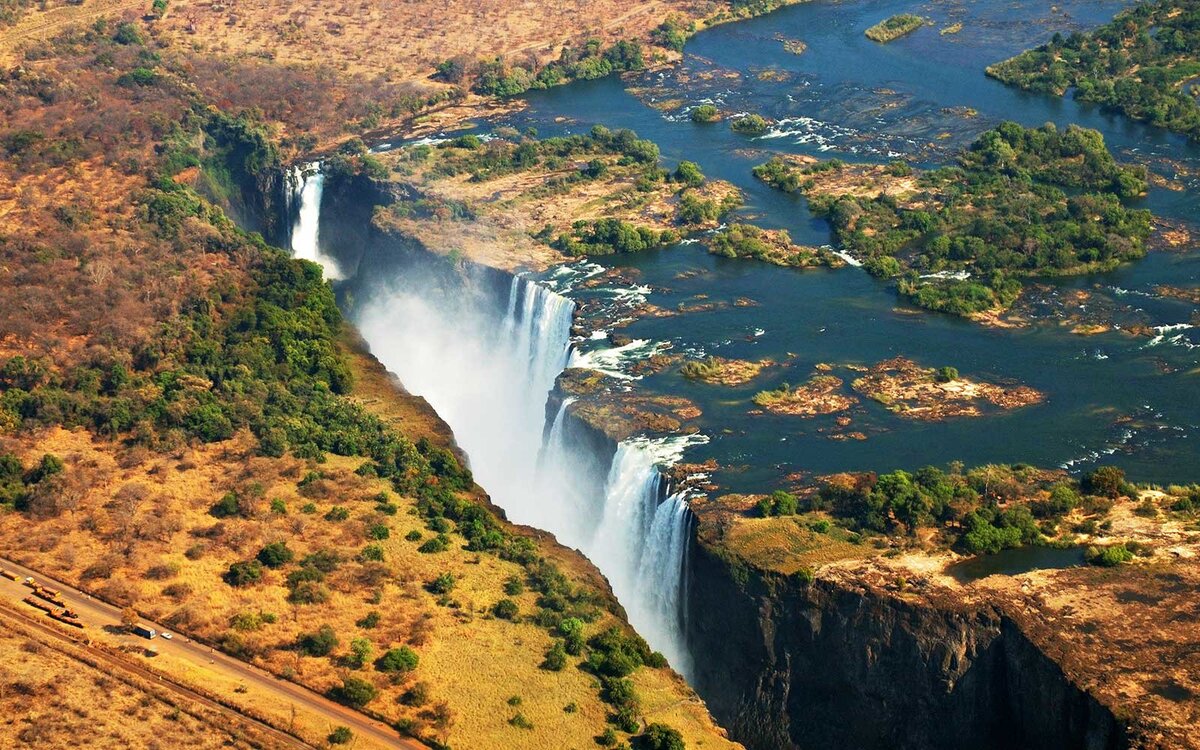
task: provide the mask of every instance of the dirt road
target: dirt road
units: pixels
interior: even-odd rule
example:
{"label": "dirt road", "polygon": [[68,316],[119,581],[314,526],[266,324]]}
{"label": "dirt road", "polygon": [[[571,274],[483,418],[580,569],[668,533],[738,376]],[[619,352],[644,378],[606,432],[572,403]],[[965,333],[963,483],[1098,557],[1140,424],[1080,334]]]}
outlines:
{"label": "dirt road", "polygon": [[[267,672],[189,639],[149,620],[140,621],[159,632],[172,632],[170,640],[160,636],[150,640],[122,633],[121,610],[67,585],[7,559],[0,558],[0,568],[17,574],[18,581],[0,577],[0,595],[11,602],[14,608],[23,608],[34,616],[43,616],[47,623],[53,622],[37,610],[21,602],[32,591],[20,581],[30,576],[38,583],[61,592],[62,601],[79,615],[85,626],[84,633],[94,639],[103,639],[114,646],[131,645],[157,649],[159,662],[170,656],[192,664],[202,671],[219,673],[241,684],[238,696],[221,696],[231,703],[240,703],[266,709],[266,702],[274,702],[273,708],[291,708],[321,719],[331,727],[341,725],[349,727],[358,738],[357,747],[403,748],[407,750],[425,750],[425,745],[402,737],[392,728],[303,687],[276,677]],[[191,688],[181,681],[179,687],[190,692]],[[134,662],[144,657],[129,657]]]}

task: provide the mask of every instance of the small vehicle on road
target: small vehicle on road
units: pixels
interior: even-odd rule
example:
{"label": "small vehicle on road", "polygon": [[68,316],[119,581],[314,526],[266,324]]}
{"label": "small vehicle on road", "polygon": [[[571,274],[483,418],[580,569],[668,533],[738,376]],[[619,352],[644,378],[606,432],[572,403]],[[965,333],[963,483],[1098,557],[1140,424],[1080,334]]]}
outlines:
{"label": "small vehicle on road", "polygon": [[173,639],[173,634],[166,631],[164,631],[159,634],[162,639],[169,640]]}

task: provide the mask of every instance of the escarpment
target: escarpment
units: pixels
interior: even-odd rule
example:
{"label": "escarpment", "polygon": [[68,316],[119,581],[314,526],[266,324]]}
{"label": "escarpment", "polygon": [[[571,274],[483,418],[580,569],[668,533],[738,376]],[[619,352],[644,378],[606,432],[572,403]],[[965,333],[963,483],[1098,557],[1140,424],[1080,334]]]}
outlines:
{"label": "escarpment", "polygon": [[721,723],[750,748],[1047,748],[1115,749],[1130,746],[1125,728],[1111,711],[1073,683],[1059,665],[1034,644],[1015,621],[996,608],[979,606],[933,591],[904,596],[846,570],[824,573],[814,580],[804,573],[788,576],[752,569],[701,539],[692,543],[692,581],[687,602],[688,642],[695,656],[694,685]]}

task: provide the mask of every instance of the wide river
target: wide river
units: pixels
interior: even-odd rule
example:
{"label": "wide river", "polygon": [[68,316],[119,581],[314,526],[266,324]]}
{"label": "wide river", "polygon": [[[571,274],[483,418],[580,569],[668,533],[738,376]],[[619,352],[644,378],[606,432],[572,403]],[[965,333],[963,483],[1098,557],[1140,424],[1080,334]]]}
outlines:
{"label": "wide river", "polygon": [[[769,369],[750,385],[734,389],[688,382],[674,368],[643,378],[639,388],[691,397],[705,412],[697,423],[712,441],[689,452],[689,460],[717,459],[723,468],[716,478],[726,490],[771,490],[789,473],[914,468],[927,464],[1017,462],[1084,470],[1101,462],[1123,466],[1136,481],[1189,482],[1200,479],[1200,400],[1197,395],[1200,337],[1195,305],[1165,299],[1154,290],[1161,285],[1196,287],[1200,266],[1195,252],[1158,252],[1112,273],[1069,280],[1043,296],[1041,322],[1027,328],[999,330],[906,307],[889,287],[857,268],[800,271],[710,256],[700,244],[684,244],[660,251],[599,261],[627,268],[638,288],[578,289],[571,296],[626,299],[636,294],[665,309],[698,302],[726,303],[711,311],[637,321],[620,332],[689,354],[790,361],[790,367]],[[1098,26],[1126,4],[1121,2],[910,2],[814,2],[704,32],[688,42],[682,66],[625,80],[607,79],[531,94],[526,110],[498,124],[536,128],[542,136],[585,131],[595,123],[630,128],[659,144],[667,161],[695,160],[707,175],[737,183],[748,199],[741,214],[764,226],[786,228],[797,242],[820,245],[831,241],[827,223],[810,215],[803,199],[772,191],[752,178],[751,168],[779,151],[878,162],[901,157],[920,164],[945,163],[984,130],[1007,118],[1028,125],[1076,123],[1101,130],[1120,160],[1141,162],[1168,178],[1200,170],[1200,149],[1179,137],[1070,100],[1023,93],[985,77],[983,68],[1062,32]],[[755,391],[805,380],[818,363],[868,365],[899,354],[929,366],[952,365],[968,376],[1027,384],[1047,393],[1046,403],[1001,415],[928,424],[903,420],[870,401],[855,409],[853,429],[868,435],[866,440],[830,440],[833,419],[750,415]],[[1158,337],[1115,331],[1087,337],[1072,333],[1054,317],[1068,291],[1090,291],[1089,309],[1107,322],[1162,327]],[[692,124],[686,108],[712,101],[728,112],[759,112],[779,123],[767,136],[750,138],[733,133],[727,124]],[[1176,189],[1155,188],[1142,204],[1162,216],[1184,221],[1200,214],[1200,181],[1182,177]],[[899,11],[920,13],[934,24],[885,46],[866,40],[863,29]],[[782,40],[801,40],[808,48],[800,55],[786,51]],[[959,33],[938,33],[955,22],[963,23]],[[740,297],[756,301],[754,306],[733,306]]]}

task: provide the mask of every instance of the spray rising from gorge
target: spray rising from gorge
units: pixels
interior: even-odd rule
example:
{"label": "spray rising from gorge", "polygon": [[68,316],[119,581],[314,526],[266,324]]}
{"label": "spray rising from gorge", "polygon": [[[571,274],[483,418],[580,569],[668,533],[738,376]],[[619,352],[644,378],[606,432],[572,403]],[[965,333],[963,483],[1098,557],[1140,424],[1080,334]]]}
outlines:
{"label": "spray rising from gorge", "polygon": [[[571,332],[575,303],[528,278],[504,275],[468,264],[454,271],[433,254],[417,251],[414,262],[383,272],[366,262],[353,280],[354,303],[348,312],[380,361],[399,377],[409,391],[426,398],[453,430],[480,484],[513,521],[551,531],[564,544],[580,549],[606,575],[636,630],[680,672],[689,673],[682,615],[691,517],[684,493],[672,492],[660,468],[678,462],[687,447],[705,439],[701,436],[627,439],[613,447],[589,438],[569,415],[570,398],[548,411],[547,404],[557,377],[566,366],[587,366],[587,362],[571,355]],[[337,262],[319,242],[322,180],[318,171],[294,177],[292,252],[321,264],[332,278],[343,278]],[[608,357],[602,367],[610,372],[619,357]]]}

